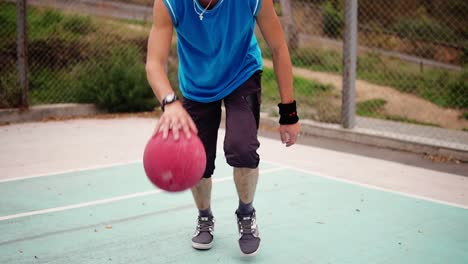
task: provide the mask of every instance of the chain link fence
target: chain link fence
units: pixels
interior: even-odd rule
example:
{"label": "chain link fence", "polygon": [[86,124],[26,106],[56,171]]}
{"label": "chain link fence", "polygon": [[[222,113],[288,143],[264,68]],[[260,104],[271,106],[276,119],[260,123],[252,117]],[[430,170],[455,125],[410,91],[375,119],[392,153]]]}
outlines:
{"label": "chain link fence", "polygon": [[[329,35],[324,34],[323,9],[320,4],[309,1],[275,1],[275,8],[281,20],[290,49],[291,58],[294,68],[294,79],[295,95],[301,117],[327,123],[340,123],[341,115],[341,77],[330,73],[339,73],[342,69],[342,47],[328,45],[328,42],[341,43],[342,39],[341,34],[344,25],[338,21],[327,20],[327,25],[330,29]],[[257,37],[261,46],[264,59],[263,90],[263,110],[271,115],[277,115],[276,103],[280,101],[278,93],[272,66],[272,55],[259,31]]]}
{"label": "chain link fence", "polygon": [[[29,100],[30,105],[65,103],[94,103],[109,110],[118,112],[152,110],[156,104],[153,93],[147,82],[144,66],[147,41],[150,26],[148,22],[151,18],[151,7],[145,8],[118,3],[86,0],[65,0],[51,1],[29,0],[27,8],[27,29]],[[0,108],[14,107],[18,106],[18,75],[16,53],[17,48],[16,35],[17,5],[12,1],[0,1],[0,19],[2,26],[0,30],[1,97]]]}
{"label": "chain link fence", "polygon": [[[357,74],[359,79],[358,83],[357,114],[361,117],[359,127],[376,129],[383,134],[396,134],[403,138],[415,138],[426,143],[445,142],[449,141],[453,147],[468,143],[468,137],[462,131],[468,129],[468,71],[466,67],[468,60],[468,18],[468,2],[455,0],[407,1],[371,1],[361,0],[359,11],[359,52]],[[424,125],[416,126],[408,124]],[[451,131],[439,128],[447,128]]]}
{"label": "chain link fence", "polygon": [[[467,149],[468,137],[468,59],[468,2],[455,0],[445,1],[434,0],[422,1],[384,1],[358,0],[358,34],[356,82],[354,107],[356,120],[356,129],[396,138]],[[337,0],[311,0],[279,1],[274,1],[287,35],[296,79],[295,84],[296,97],[301,105],[300,113],[305,117],[322,123],[343,124],[342,109],[350,108],[342,106],[343,68],[343,39],[345,27],[345,1]],[[261,40],[265,58],[272,58],[264,42]],[[271,97],[273,102],[279,98]]]}
{"label": "chain link fence", "polygon": [[[467,145],[468,112],[468,3],[464,0],[392,0],[386,1],[358,0],[358,39],[355,101],[349,102],[355,107],[356,129],[366,129],[382,135],[393,134],[400,138],[419,137],[430,142],[447,141],[457,147]],[[156,103],[146,80],[144,69],[147,37],[151,26],[152,0],[111,1],[107,0],[28,0],[29,101],[32,105],[54,103],[79,102],[91,102],[114,111],[140,111],[152,109]],[[343,38],[345,26],[345,0],[275,0],[274,4],[285,30],[294,67],[294,84],[301,117],[322,123],[338,125],[342,123],[343,51]],[[0,0],[0,108],[17,107],[21,93],[18,87],[16,52],[16,5],[14,1]],[[257,35],[263,52],[264,62],[262,110],[271,115],[277,115],[278,92],[272,66],[272,55],[259,31]],[[174,45],[168,69],[171,82],[177,88],[177,56]]]}

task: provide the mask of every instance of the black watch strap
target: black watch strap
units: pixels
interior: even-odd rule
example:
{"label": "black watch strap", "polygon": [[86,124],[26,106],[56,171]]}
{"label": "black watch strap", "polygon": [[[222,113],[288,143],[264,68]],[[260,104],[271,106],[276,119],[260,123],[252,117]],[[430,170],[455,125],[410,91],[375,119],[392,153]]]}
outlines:
{"label": "black watch strap", "polygon": [[163,98],[161,105],[161,108],[164,113],[165,107],[165,106],[174,102],[178,100],[179,99],[176,94],[172,93],[167,95]]}

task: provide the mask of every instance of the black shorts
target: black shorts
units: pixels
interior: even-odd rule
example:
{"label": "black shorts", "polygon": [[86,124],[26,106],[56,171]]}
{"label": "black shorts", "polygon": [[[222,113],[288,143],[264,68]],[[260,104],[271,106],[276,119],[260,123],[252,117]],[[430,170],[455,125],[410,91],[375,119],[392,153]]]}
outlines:
{"label": "black shorts", "polygon": [[224,143],[224,151],[227,163],[232,167],[247,168],[257,168],[259,163],[259,156],[257,152],[260,145],[257,135],[259,122],[261,99],[261,71],[257,71],[251,77],[224,99],[209,103],[202,103],[184,99],[183,105],[197,126],[199,136],[205,148],[207,160],[205,171],[203,177],[207,178],[211,177],[214,171],[217,145],[218,130],[221,122],[221,106],[223,101],[226,112],[226,131]]}

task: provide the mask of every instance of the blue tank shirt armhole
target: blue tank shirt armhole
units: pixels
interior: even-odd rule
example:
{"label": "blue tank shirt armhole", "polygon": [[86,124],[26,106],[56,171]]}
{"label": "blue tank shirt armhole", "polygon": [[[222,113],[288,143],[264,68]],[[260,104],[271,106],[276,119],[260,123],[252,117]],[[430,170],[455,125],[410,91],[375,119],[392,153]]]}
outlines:
{"label": "blue tank shirt armhole", "polygon": [[169,13],[172,20],[174,26],[176,26],[178,25],[178,21],[176,15],[175,5],[172,2],[172,5],[170,0],[163,0],[164,3]]}
{"label": "blue tank shirt armhole", "polygon": [[252,4],[254,4],[253,9],[253,17],[255,18],[257,17],[262,5],[262,0],[251,0],[255,3]]}

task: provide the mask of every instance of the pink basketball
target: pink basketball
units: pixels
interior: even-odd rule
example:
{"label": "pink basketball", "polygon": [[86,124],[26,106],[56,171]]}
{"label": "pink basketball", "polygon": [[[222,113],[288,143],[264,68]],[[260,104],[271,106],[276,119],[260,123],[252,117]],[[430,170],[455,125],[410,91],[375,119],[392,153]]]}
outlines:
{"label": "pink basketball", "polygon": [[179,133],[179,138],[177,141],[173,139],[172,131],[170,131],[167,139],[163,141],[162,133],[155,134],[148,142],[145,148],[143,162],[145,172],[149,180],[157,187],[166,191],[173,192],[178,192],[186,190],[196,185],[202,177],[206,166],[206,156],[203,144],[197,135],[192,134],[189,140],[181,130]]}

